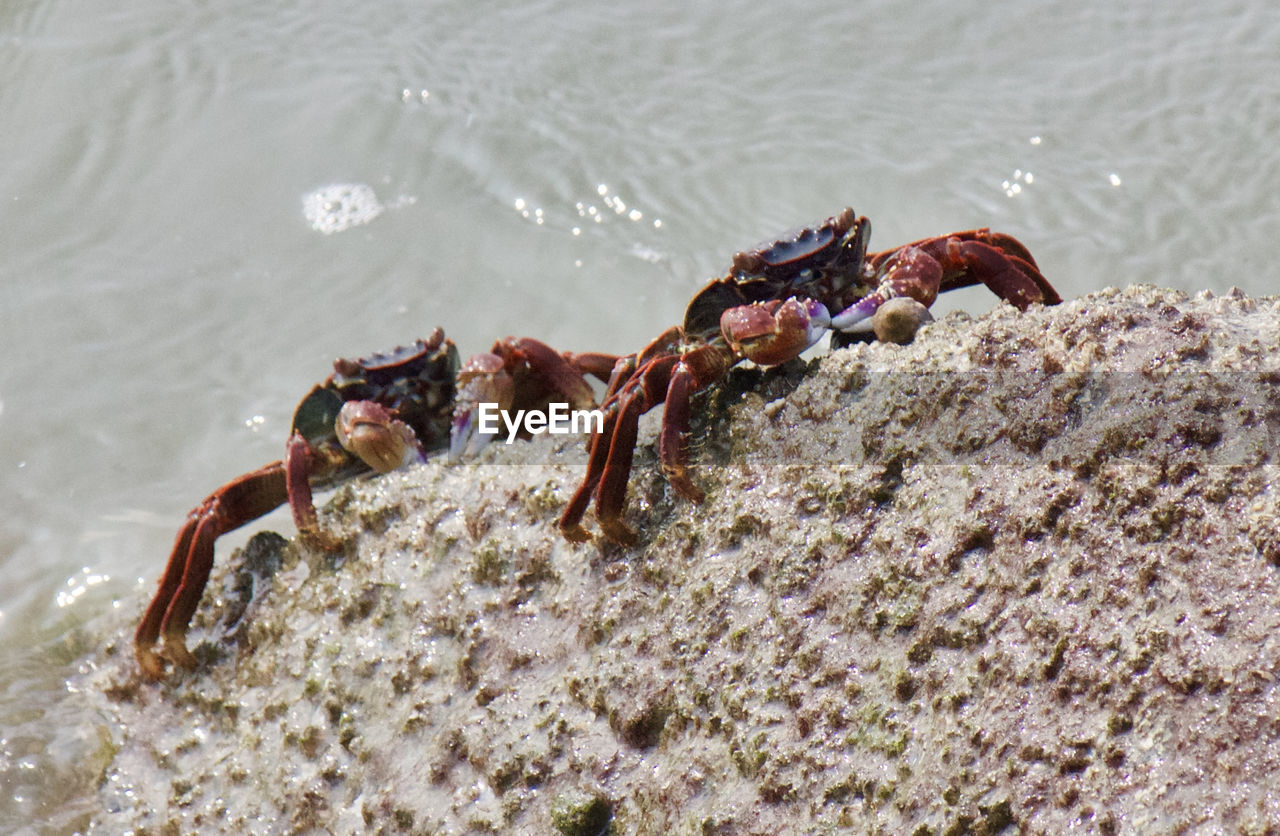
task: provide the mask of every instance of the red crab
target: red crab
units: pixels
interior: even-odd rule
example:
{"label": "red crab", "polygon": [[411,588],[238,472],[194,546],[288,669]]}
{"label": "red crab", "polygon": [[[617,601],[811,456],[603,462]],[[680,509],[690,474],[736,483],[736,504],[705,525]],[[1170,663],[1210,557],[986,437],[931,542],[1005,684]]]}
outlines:
{"label": "red crab", "polygon": [[[157,591],[135,633],[135,655],[145,677],[159,680],[165,676],[165,660],[190,669],[197,664],[184,643],[188,626],[203,593],[213,563],[215,539],[289,502],[301,538],[315,545],[330,548],[335,543],[319,526],[312,498],[312,488],[323,489],[369,471],[387,472],[447,442],[458,361],[457,350],[438,327],[427,340],[365,359],[335,361],[333,375],[313,388],[295,410],[285,458],[225,483],[191,511],[178,535]],[[162,639],[162,650],[154,647]]]}
{"label": "red crab", "polygon": [[1041,274],[1028,250],[1012,237],[982,229],[925,239],[892,250],[866,254],[870,223],[847,208],[839,215],[734,256],[730,274],[706,285],[690,302],[682,325],[672,327],[638,353],[621,359],[605,392],[603,430],[592,439],[586,476],[559,519],[560,531],[572,542],[591,538],[581,521],[593,498],[600,528],[607,538],[624,546],[635,542],[635,533],[621,520],[640,416],[661,403],[667,404],[659,438],[659,459],[663,472],[677,492],[696,503],[705,496],[689,477],[687,444],[691,394],[718,381],[743,358],[769,367],[795,358],[830,330],[848,333],[870,330],[877,311],[888,300],[907,296],[926,308],[944,291],[981,283],[1022,311],[1033,303],[1058,304],[1062,299]]}
{"label": "red crab", "polygon": [[[310,391],[296,408],[285,458],[226,483],[191,511],[178,535],[157,591],[135,633],[135,655],[145,677],[159,681],[166,675],[166,661],[192,669],[197,664],[185,644],[186,631],[210,576],[216,538],[262,516],[288,501],[301,538],[311,546],[330,550],[340,548],[341,543],[320,528],[312,498],[312,489],[325,489],[369,472],[384,473],[448,448],[457,392],[478,395],[492,390],[520,408],[536,408],[555,393],[581,404],[592,393],[568,359],[535,340],[505,340],[494,346],[501,355],[476,355],[460,371],[457,350],[438,327],[428,339],[369,358],[335,361],[333,375]],[[583,354],[584,364],[593,368],[614,359]]]}

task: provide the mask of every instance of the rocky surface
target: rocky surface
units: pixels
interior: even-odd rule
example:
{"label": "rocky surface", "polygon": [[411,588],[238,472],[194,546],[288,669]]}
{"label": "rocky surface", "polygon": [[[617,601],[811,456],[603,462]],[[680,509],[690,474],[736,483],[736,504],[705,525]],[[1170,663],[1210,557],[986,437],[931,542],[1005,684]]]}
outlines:
{"label": "rocky surface", "polygon": [[203,667],[160,685],[139,682],[127,640],[140,600],[78,684],[110,739],[94,832],[678,833],[1081,833],[1280,832],[1280,491],[1277,463],[1280,302],[1137,287],[1020,314],[1006,306],[975,320],[956,313],[926,327],[911,346],[859,345],[768,373],[742,370],[703,404],[695,477],[709,495],[702,507],[675,498],[658,473],[646,418],[626,520],[642,534],[639,547],[573,546],[559,539],[554,522],[586,459],[578,439],[491,446],[474,465],[433,463],[339,490],[321,518],[348,541],[339,560],[265,534],[220,562],[190,638]]}

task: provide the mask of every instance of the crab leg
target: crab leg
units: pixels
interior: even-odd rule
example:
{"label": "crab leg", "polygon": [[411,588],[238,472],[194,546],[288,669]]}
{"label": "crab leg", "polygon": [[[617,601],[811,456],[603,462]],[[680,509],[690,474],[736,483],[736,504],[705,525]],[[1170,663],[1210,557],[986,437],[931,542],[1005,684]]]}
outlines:
{"label": "crab leg", "polygon": [[[326,470],[326,464],[321,464],[322,452],[312,448],[299,431],[295,431],[287,445],[284,466],[286,481],[286,495],[300,539],[310,547],[326,551],[337,551],[342,546],[339,541],[320,527],[315,509],[311,484],[312,475]],[[341,460],[336,454],[332,454],[332,460],[328,467]]]}
{"label": "crab leg", "polygon": [[661,403],[666,396],[673,370],[680,360],[680,355],[660,356],[646,364],[619,393],[611,427],[608,420],[596,444],[607,443],[608,454],[597,477],[599,485],[595,487],[596,514],[602,529],[609,538],[623,545],[635,543],[636,536],[620,519],[637,439],[639,418],[648,410]]}
{"label": "crab leg", "polygon": [[[601,432],[593,437],[590,445],[586,476],[560,516],[559,526],[564,536],[574,542],[587,542],[591,536],[580,523],[593,497],[597,499],[597,517],[603,516],[602,505],[609,508],[610,500],[602,499],[610,489],[616,491],[619,472],[624,497],[640,415],[645,411],[639,408],[639,385],[631,385],[610,397],[604,402],[605,419]],[[635,535],[618,521],[620,542],[634,542]],[[625,448],[625,462],[618,450],[618,442],[631,438],[631,444]],[[614,503],[620,512],[622,497]]]}
{"label": "crab leg", "polygon": [[573,542],[587,542],[592,535],[580,524],[591,502],[605,465],[609,448],[609,442],[616,424],[618,392],[633,376],[637,367],[638,355],[632,354],[616,358],[607,380],[606,390],[602,402],[602,408],[605,412],[605,420],[600,432],[589,437],[588,444],[588,461],[583,481],[566,506],[557,524],[565,538]]}
{"label": "crab leg", "polygon": [[661,468],[669,483],[685,498],[695,503],[701,503],[705,497],[704,492],[693,483],[688,472],[688,441],[691,417],[690,398],[698,386],[687,363],[682,360],[674,368],[667,390],[664,418],[659,438],[659,459]]}
{"label": "crab leg", "polygon": [[703,347],[683,354],[671,375],[665,398],[665,413],[659,440],[659,458],[661,467],[670,484],[685,498],[696,503],[702,502],[706,494],[691,481],[688,469],[688,439],[690,432],[690,399],[695,392],[723,378],[738,360],[739,354],[735,347],[717,341]]}
{"label": "crab leg", "polygon": [[982,282],[998,296],[1022,310],[1037,302],[1047,305],[1059,304],[1062,300],[1056,291],[1040,273],[1031,255],[1020,242],[1010,236],[981,229],[954,234],[946,239],[945,256],[942,260],[944,271],[941,290],[945,291]]}
{"label": "crab leg", "polygon": [[842,331],[856,330],[859,323],[873,315],[878,307],[890,298],[908,296],[929,307],[940,292],[983,283],[996,295],[1024,311],[1033,303],[1051,305],[1061,303],[1060,296],[1039,271],[1031,255],[1020,242],[1010,236],[979,229],[919,241],[891,250],[869,255],[866,260],[880,280],[875,290],[832,318],[832,327]]}
{"label": "crab leg", "polygon": [[[673,487],[684,497],[694,502],[701,502],[705,495],[689,478],[687,443],[690,419],[690,398],[694,392],[724,375],[735,359],[733,351],[723,345],[711,345],[692,352],[662,354],[646,363],[639,371],[624,378],[628,382],[605,401],[606,418],[602,432],[592,439],[586,477],[562,514],[559,527],[567,538],[576,542],[587,541],[590,535],[581,525],[581,519],[594,496],[596,515],[605,536],[622,545],[633,545],[637,536],[621,520],[637,437],[640,416],[665,401],[665,415],[659,441],[659,457],[662,469]],[[620,363],[622,374],[627,375],[630,363]]]}
{"label": "crab leg", "polygon": [[979,228],[929,240],[917,245],[940,263],[944,272],[941,283],[943,291],[971,285],[981,282],[1002,298],[1024,311],[1031,303],[1057,304],[1062,300],[1040,273],[1026,248],[1010,236]]}
{"label": "crab leg", "polygon": [[[179,532],[156,594],[147,609],[135,634],[135,655],[145,676],[156,681],[165,676],[164,658],[187,668],[195,668],[195,660],[186,648],[185,637],[189,623],[203,593],[212,565],[216,538],[270,512],[288,499],[284,462],[278,461],[227,483],[208,497],[188,515],[187,522]],[[157,653],[153,645],[163,638],[163,653]]]}
{"label": "crab leg", "polygon": [[601,433],[593,436],[590,445],[586,474],[581,484],[562,512],[558,525],[564,537],[573,542],[588,542],[592,536],[580,523],[591,501],[604,470],[608,456],[611,438],[617,421],[616,404],[606,404],[606,417]]}
{"label": "crab leg", "polygon": [[569,359],[540,341],[530,338],[506,340],[508,348],[525,362],[534,378],[552,393],[563,397],[572,409],[587,408],[595,405],[594,394],[579,368],[575,367]]}
{"label": "crab leg", "polygon": [[[229,482],[210,495],[191,513],[178,535],[158,589],[135,634],[135,654],[146,677],[153,679],[164,678],[164,658],[189,669],[197,664],[184,643],[187,630],[207,584],[214,558],[216,538],[268,513],[288,501],[301,539],[314,547],[333,551],[340,544],[319,527],[310,482],[312,474],[325,471],[324,453],[315,451],[296,430],[288,445],[285,458]],[[161,654],[153,649],[157,640],[164,641]],[[399,423],[391,421],[388,425],[393,432]],[[386,442],[378,445],[385,455]],[[367,402],[352,402],[357,408]]]}
{"label": "crab leg", "polygon": [[[683,330],[673,325],[638,354],[612,358],[608,355],[597,355],[590,373],[600,376],[606,358],[613,359],[602,407],[606,415],[601,432],[591,438],[586,476],[562,513],[558,525],[563,535],[572,542],[587,542],[591,535],[580,523],[594,496],[601,525],[611,538],[620,543],[634,542],[635,535],[619,521],[640,415],[661,402],[661,398],[651,397],[650,392],[665,394],[673,365],[680,359],[677,349],[683,339]],[[617,442],[628,437],[632,440],[623,453],[618,450]]]}
{"label": "crab leg", "polygon": [[619,362],[626,359],[626,356],[607,354],[595,352],[576,353],[572,352],[564,352],[561,356],[580,375],[591,375],[607,384],[611,381],[616,367]]}
{"label": "crab leg", "polygon": [[621,516],[637,438],[639,417],[646,411],[646,397],[642,386],[627,392],[622,399],[608,447],[609,452],[599,477],[599,484],[596,490],[596,515],[602,530],[608,538],[623,545],[633,545],[637,535],[621,521]]}
{"label": "crab leg", "polygon": [[581,519],[595,496],[597,517],[611,538],[622,543],[634,543],[635,535],[620,522],[619,518],[630,470],[640,416],[658,402],[648,397],[646,391],[651,383],[665,388],[670,374],[670,367],[679,357],[672,355],[649,361],[636,373],[632,372],[638,358],[629,357],[618,363],[610,385],[611,390],[621,382],[621,388],[607,397],[602,407],[605,412],[605,419],[601,432],[592,438],[586,476],[563,512],[558,525],[566,538],[575,542],[586,542],[591,536],[581,525]]}
{"label": "crab leg", "polygon": [[640,362],[640,355],[633,354],[619,357],[607,379],[606,390],[601,403],[606,405],[614,400],[619,390],[633,377]]}

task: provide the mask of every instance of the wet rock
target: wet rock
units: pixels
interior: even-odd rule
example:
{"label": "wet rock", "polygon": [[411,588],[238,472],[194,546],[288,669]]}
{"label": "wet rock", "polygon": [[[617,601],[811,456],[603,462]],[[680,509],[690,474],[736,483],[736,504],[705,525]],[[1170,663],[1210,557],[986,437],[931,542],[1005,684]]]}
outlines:
{"label": "wet rock", "polygon": [[[553,524],[586,463],[580,439],[491,446],[471,465],[431,464],[347,487],[322,519],[355,545],[341,566],[291,543],[246,608],[240,596],[207,595],[191,635],[204,667],[162,685],[139,682],[128,645],[136,602],[80,684],[114,743],[93,832],[548,832],[799,832],[1265,832],[1280,821],[1280,727],[1275,723],[1280,663],[1280,438],[1280,302],[1132,287],[1021,314],[1006,306],[976,319],[954,313],[924,328],[910,345],[861,344],[762,375],[737,375],[730,386],[701,400],[694,479],[708,492],[702,507],[680,500],[657,473],[652,420],[643,424],[626,521],[642,534],[636,549],[565,544]],[[213,590],[246,559],[219,554]],[[232,631],[224,616],[231,606],[244,611]]]}
{"label": "wet rock", "polygon": [[601,796],[585,796],[581,794],[568,794],[557,799],[552,808],[552,822],[557,832],[566,836],[600,836],[608,831],[611,815],[609,802]]}

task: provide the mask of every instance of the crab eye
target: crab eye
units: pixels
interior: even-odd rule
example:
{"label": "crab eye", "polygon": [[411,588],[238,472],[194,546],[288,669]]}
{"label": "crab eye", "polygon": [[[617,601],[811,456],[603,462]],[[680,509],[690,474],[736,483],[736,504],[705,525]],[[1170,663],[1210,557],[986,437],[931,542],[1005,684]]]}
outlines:
{"label": "crab eye", "polygon": [[732,261],[732,274],[740,276],[749,276],[757,274],[763,271],[767,265],[765,259],[756,252],[739,252],[734,254]]}

